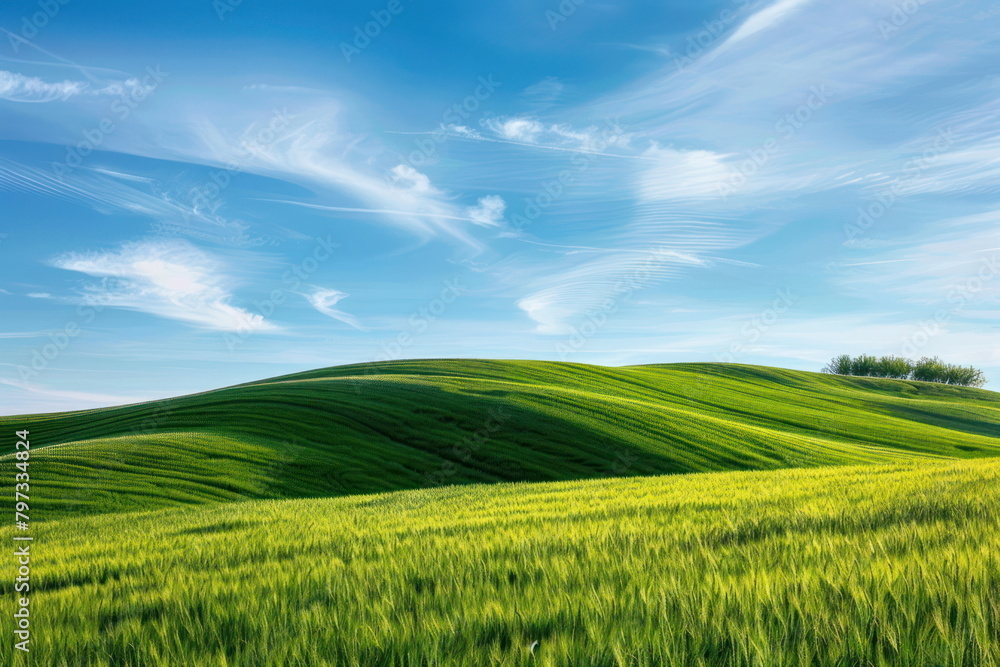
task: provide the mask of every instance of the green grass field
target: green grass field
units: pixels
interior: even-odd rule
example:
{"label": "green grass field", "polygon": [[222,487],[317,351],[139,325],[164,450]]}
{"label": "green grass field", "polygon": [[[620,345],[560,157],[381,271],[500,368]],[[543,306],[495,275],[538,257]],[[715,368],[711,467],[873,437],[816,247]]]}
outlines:
{"label": "green grass field", "polygon": [[[0,430],[31,429],[37,469],[47,471],[35,480],[36,509],[40,519],[243,499],[325,497],[478,482],[571,480],[585,478],[878,463],[1000,455],[1000,393],[928,383],[841,377],[752,366],[695,364],[614,368],[546,362],[431,360],[335,367],[160,402],[72,413],[0,418]],[[0,472],[12,475],[10,456],[0,458]]]}
{"label": "green grass field", "polygon": [[[34,665],[261,665],[431,665],[926,666],[1000,666],[1000,393],[915,382],[839,377],[761,367],[697,364],[612,368],[540,362],[412,361],[324,369],[162,402],[73,413],[0,418],[4,430],[31,429]],[[12,456],[0,457],[4,478],[13,480]],[[0,643],[0,660],[14,665],[9,641]],[[13,596],[11,575],[0,582],[7,599]],[[13,531],[7,518],[0,535],[9,544]]]}
{"label": "green grass field", "polygon": [[[477,485],[332,499],[264,501],[80,518],[40,524],[36,532],[38,590],[33,601],[38,642],[34,665],[240,665],[565,665],[569,666],[654,665],[907,665],[1000,665],[1000,462],[984,461],[730,473],[532,484]],[[539,640],[535,658],[527,650]]]}

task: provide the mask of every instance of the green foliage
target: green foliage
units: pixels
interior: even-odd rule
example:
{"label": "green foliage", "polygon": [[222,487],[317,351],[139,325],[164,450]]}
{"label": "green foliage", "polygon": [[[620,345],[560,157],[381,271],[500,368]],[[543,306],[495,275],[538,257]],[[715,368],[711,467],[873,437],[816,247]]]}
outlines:
{"label": "green foliage", "polygon": [[875,372],[878,364],[878,359],[870,355],[860,355],[852,360],[851,371],[851,375],[858,376],[876,376]]}
{"label": "green foliage", "polygon": [[843,354],[833,358],[829,364],[822,369],[822,372],[831,374],[844,375],[852,375],[852,360],[851,355]]}
{"label": "green foliage", "polygon": [[970,387],[982,387],[987,381],[983,372],[971,366],[965,367],[947,364],[936,357],[931,358],[925,357],[915,362],[895,356],[884,356],[879,358],[869,355],[863,355],[853,358],[848,355],[839,355],[823,368],[822,372],[830,374],[915,380]]}
{"label": "green foliage", "polygon": [[982,371],[971,366],[965,367],[949,365],[945,375],[945,380],[947,384],[965,386],[980,387],[986,383],[986,379]]}
{"label": "green foliage", "polygon": [[939,382],[945,382],[948,370],[948,366],[937,357],[932,358],[924,357],[914,364],[913,374],[913,378],[920,381]]}
{"label": "green foliage", "polygon": [[[1000,530],[1000,461],[981,461],[597,480],[541,484],[474,485],[335,499],[264,501],[79,518],[37,524],[38,559],[33,562],[33,664],[60,667],[138,666],[153,667],[385,666],[712,667],[751,666],[999,667],[1000,663]],[[10,640],[0,643],[1,664],[14,664]],[[3,578],[0,587],[9,599],[14,577]],[[9,545],[12,529],[4,525],[0,538]]]}
{"label": "green foliage", "polygon": [[876,362],[874,376],[878,377],[896,379],[908,379],[913,371],[913,364],[907,359],[890,355],[882,357]]}
{"label": "green foliage", "polygon": [[[33,482],[33,505],[40,521],[89,513],[135,510],[246,499],[325,497],[482,482],[537,481],[733,470],[755,470],[1000,455],[1000,394],[920,383],[840,377],[780,369],[726,364],[685,364],[615,368],[544,362],[452,360],[421,360],[329,368],[165,401],[71,413],[0,418],[0,429],[31,428],[35,468],[44,472]],[[12,480],[13,458],[0,456],[0,475]]]}

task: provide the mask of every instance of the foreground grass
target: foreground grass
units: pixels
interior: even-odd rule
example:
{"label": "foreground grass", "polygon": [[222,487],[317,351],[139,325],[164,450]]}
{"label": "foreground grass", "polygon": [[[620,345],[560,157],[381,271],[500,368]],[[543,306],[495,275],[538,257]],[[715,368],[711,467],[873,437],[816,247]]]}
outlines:
{"label": "foreground grass", "polygon": [[[32,505],[37,521],[84,514],[247,499],[339,496],[464,483],[559,480],[733,470],[752,470],[1000,456],[1000,393],[917,382],[840,377],[761,367],[721,364],[686,364],[616,368],[547,362],[467,360],[419,360],[357,365],[323,369],[165,401],[81,412],[0,418],[1,432],[30,429],[33,450]],[[0,455],[0,476],[12,480],[13,458]]]}
{"label": "foreground grass", "polygon": [[[38,586],[32,602],[37,643],[32,663],[59,666],[303,665],[386,666],[446,665],[671,666],[1000,666],[1000,460],[973,461],[595,480],[539,484],[476,485],[332,499],[261,501],[69,519],[36,525],[34,576]],[[11,649],[9,641],[0,644],[4,665]]]}

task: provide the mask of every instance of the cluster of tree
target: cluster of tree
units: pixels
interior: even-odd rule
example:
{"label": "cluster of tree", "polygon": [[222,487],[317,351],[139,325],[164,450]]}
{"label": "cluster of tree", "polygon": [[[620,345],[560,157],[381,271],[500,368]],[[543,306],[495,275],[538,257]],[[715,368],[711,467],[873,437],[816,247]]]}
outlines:
{"label": "cluster of tree", "polygon": [[964,367],[945,363],[936,357],[924,357],[917,361],[895,356],[876,357],[871,355],[861,355],[854,357],[845,354],[836,357],[822,370],[826,373],[842,375],[903,379],[936,382],[954,385],[980,387],[986,383],[986,379],[982,371],[971,366]]}

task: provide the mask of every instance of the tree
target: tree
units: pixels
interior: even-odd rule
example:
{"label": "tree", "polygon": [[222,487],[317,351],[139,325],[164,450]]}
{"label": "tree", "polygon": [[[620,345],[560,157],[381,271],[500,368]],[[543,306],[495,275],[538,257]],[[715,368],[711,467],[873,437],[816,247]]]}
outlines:
{"label": "tree", "polygon": [[863,355],[856,357],[852,360],[851,369],[851,374],[857,376],[873,376],[879,359],[871,355]]}
{"label": "tree", "polygon": [[937,357],[922,357],[914,366],[912,375],[912,379],[921,381],[934,382],[946,382],[947,368],[945,364]]}
{"label": "tree", "polygon": [[822,369],[822,372],[831,374],[844,375],[850,375],[851,373],[852,360],[850,355],[844,354],[833,358],[830,363]]}
{"label": "tree", "polygon": [[875,366],[875,376],[879,377],[897,379],[905,379],[909,378],[912,371],[912,365],[910,361],[904,358],[889,355],[879,358]]}
{"label": "tree", "polygon": [[908,379],[921,381],[942,383],[960,386],[982,387],[987,381],[984,372],[971,366],[962,366],[947,364],[937,357],[924,357],[915,362],[905,358],[888,355],[879,358],[864,354],[854,357],[844,354],[833,358],[827,365],[823,367],[822,372],[831,374],[898,379]]}

